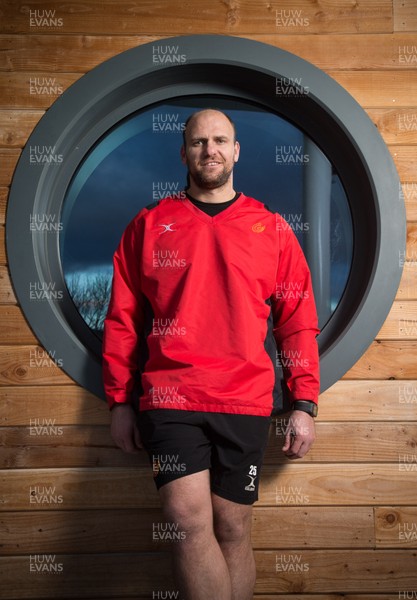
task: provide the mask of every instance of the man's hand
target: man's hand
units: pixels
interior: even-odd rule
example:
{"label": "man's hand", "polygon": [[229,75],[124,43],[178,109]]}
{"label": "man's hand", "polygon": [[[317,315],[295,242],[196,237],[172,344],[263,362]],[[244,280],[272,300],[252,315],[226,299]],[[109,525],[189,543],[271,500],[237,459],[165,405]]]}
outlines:
{"label": "man's hand", "polygon": [[141,443],[139,431],[137,426],[135,413],[129,404],[121,404],[114,406],[111,412],[111,435],[116,445],[124,451],[130,453],[135,453],[142,449],[143,447]]}
{"label": "man's hand", "polygon": [[285,442],[282,449],[288,458],[293,459],[302,458],[309,450],[315,439],[315,429],[314,418],[304,411],[294,410],[291,414],[285,436]]}

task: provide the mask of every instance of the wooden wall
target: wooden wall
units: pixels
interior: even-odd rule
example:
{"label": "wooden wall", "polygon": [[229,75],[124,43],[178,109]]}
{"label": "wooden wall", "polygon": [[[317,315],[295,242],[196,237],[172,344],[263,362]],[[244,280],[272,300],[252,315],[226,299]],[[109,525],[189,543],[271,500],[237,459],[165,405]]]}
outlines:
{"label": "wooden wall", "polygon": [[[54,93],[31,93],[31,79],[51,78],[54,87],[64,90],[84,73],[111,56],[148,41],[179,34],[219,33],[256,39],[293,52],[326,71],[355,97],[378,127],[389,147],[401,177],[408,218],[408,244],[403,279],[394,305],[375,342],[344,378],[322,396],[316,446],[303,461],[288,463],[281,454],[280,422],[272,433],[259,500],[255,508],[253,541],[258,568],[256,599],[355,600],[417,598],[417,84],[417,0],[409,0],[193,0],[99,0],[43,1],[0,0],[0,467],[0,597],[6,599],[136,599],[177,597],[170,573],[166,542],[153,540],[153,528],[161,522],[158,500],[144,455],[137,459],[116,449],[108,433],[109,416],[105,404],[73,383],[51,360],[42,360],[42,351],[18,307],[9,277],[4,242],[4,224],[8,191],[16,161],[35,124],[58,96]],[[35,26],[41,17],[51,19],[46,26]]]}

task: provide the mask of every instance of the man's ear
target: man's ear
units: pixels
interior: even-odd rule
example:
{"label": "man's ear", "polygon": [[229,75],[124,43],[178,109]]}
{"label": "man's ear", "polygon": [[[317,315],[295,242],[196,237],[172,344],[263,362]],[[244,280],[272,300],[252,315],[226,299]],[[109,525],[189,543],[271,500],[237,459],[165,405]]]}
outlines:
{"label": "man's ear", "polygon": [[182,145],[180,151],[182,163],[183,162],[185,165],[187,160],[186,157],[186,153],[184,145]]}
{"label": "man's ear", "polygon": [[239,158],[240,152],[240,145],[238,141],[237,142],[236,140],[235,145],[234,162],[237,163]]}

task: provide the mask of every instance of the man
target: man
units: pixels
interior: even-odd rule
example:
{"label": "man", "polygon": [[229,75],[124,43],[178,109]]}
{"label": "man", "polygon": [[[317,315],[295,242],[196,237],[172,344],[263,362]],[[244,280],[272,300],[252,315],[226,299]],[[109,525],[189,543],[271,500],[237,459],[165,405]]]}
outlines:
{"label": "man", "polygon": [[[271,213],[263,204],[233,189],[233,168],[240,151],[232,121],[222,112],[208,109],[192,114],[186,124],[181,156],[188,169],[189,183],[186,200],[165,199],[141,211],[126,230],[115,254],[113,289],[104,335],[104,380],[112,416],[111,431],[116,444],[129,453],[144,446],[149,453],[165,516],[185,536],[173,553],[174,572],[183,598],[187,600],[252,600],[256,574],[250,538],[252,505],[257,499],[259,478],[271,415],[277,351],[270,341],[274,336],[293,408],[283,450],[290,459],[304,457],[314,440],[314,419],[318,393],[317,321],[308,267],[293,232],[278,215]],[[141,381],[142,387],[138,425],[130,403],[138,362],[143,361]],[[299,294],[287,295],[283,291],[290,282]]]}

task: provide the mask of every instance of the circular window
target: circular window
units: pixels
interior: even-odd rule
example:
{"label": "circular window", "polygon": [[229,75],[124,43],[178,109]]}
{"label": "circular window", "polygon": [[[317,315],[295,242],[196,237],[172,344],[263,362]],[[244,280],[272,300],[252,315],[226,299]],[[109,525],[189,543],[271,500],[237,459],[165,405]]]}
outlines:
{"label": "circular window", "polygon": [[[266,203],[270,209],[280,213],[297,236],[307,256],[315,285],[320,328],[324,327],[341,300],[350,273],[353,251],[352,223],[348,201],[339,177],[316,144],[297,127],[273,113],[251,104],[212,96],[197,98],[192,96],[151,106],[125,119],[102,137],[84,159],[70,184],[63,205],[60,244],[61,261],[67,288],[76,307],[88,326],[100,337],[110,295],[112,272],[112,256],[127,224],[145,205],[169,195],[182,199],[185,195],[186,173],[179,156],[184,121],[196,106],[210,106],[227,111],[236,125],[242,149],[240,159],[234,170],[234,179],[237,189]],[[311,229],[307,217],[319,212],[325,227]],[[99,214],[100,227],[94,226]]]}
{"label": "circular window", "polygon": [[104,398],[101,380],[101,331],[110,291],[112,254],[128,221],[145,205],[168,194],[183,194],[186,174],[178,157],[184,120],[195,109],[209,106],[227,110],[235,121],[242,150],[235,174],[236,187],[283,215],[300,240],[311,269],[321,329],[319,339],[322,391],[331,385],[352,366],[375,337],[392,304],[401,276],[401,257],[405,247],[405,213],[398,176],[386,146],[364,111],[339,85],[321,71],[293,55],[267,45],[243,39],[204,35],[172,38],[138,47],[107,61],[79,80],[51,107],[32,134],[18,162],[10,194],[6,226],[9,263],[16,295],[33,329],[44,347],[60,360],[64,370],[84,387]]}

